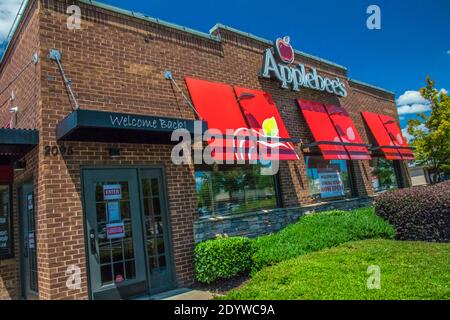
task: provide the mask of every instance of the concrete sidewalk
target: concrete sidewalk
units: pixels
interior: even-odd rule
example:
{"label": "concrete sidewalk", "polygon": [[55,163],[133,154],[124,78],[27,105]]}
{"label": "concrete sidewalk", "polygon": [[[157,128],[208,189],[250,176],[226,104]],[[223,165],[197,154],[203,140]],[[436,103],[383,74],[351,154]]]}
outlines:
{"label": "concrete sidewalk", "polygon": [[195,290],[187,288],[181,288],[162,293],[151,296],[148,296],[135,299],[138,300],[200,300],[213,300],[215,296],[208,291]]}

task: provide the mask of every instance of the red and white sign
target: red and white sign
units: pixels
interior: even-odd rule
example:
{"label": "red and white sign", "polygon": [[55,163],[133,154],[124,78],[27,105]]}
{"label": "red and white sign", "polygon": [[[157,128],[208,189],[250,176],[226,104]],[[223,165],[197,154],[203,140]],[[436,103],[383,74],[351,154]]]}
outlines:
{"label": "red and white sign", "polygon": [[115,185],[104,185],[103,188],[103,196],[105,201],[114,200],[121,200],[122,198],[122,192],[121,185],[119,184]]}
{"label": "red and white sign", "polygon": [[107,239],[111,240],[112,239],[120,239],[125,237],[125,227],[124,223],[110,223],[112,224],[107,224],[106,227]]}

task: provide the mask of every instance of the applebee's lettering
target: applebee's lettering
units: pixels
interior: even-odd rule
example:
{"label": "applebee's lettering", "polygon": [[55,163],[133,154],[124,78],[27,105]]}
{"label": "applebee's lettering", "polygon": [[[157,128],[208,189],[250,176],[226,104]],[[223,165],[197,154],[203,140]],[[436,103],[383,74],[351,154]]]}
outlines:
{"label": "applebee's lettering", "polygon": [[263,66],[261,76],[265,78],[275,78],[281,83],[281,87],[285,89],[291,88],[294,91],[300,91],[300,87],[308,88],[320,91],[323,91],[343,97],[347,97],[347,92],[345,84],[339,78],[331,79],[326,77],[320,76],[315,68],[311,68],[309,72],[307,72],[305,66],[299,63],[296,67],[276,62],[272,49],[268,48],[264,53]]}

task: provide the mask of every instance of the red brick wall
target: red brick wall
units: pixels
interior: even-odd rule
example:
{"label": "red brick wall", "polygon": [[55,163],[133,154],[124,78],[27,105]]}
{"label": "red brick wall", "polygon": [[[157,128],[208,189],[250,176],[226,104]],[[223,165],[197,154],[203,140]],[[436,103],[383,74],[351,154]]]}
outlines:
{"label": "red brick wall", "polygon": [[[22,72],[22,73],[9,87],[4,93],[0,95],[0,127],[2,127],[11,120],[12,115],[9,111],[10,106],[19,108],[14,124],[14,128],[23,128],[34,129],[39,127],[39,119],[38,115],[39,111],[40,91],[40,66],[32,64]],[[33,55],[39,48],[39,19],[38,2],[36,1],[28,8],[26,17],[18,30],[10,45],[0,66],[0,90],[6,88],[9,84],[32,59]],[[16,189],[13,187],[13,218],[15,254],[15,258],[4,261],[0,261],[0,299],[15,299],[19,297],[19,278],[18,274],[19,270],[18,258],[19,254],[18,235],[18,213],[16,205]],[[34,164],[30,157],[27,172],[34,169]],[[7,101],[14,90],[15,98],[12,105]],[[15,182],[20,181],[20,177],[16,177]],[[33,156],[37,157],[36,152]]]}
{"label": "red brick wall", "polygon": [[[66,143],[74,147],[74,156],[43,157],[43,148],[48,145],[55,146],[55,125],[72,111],[57,65],[48,58],[50,48],[62,49],[63,64],[68,76],[73,82],[73,87],[81,108],[99,110],[194,119],[195,115],[170,82],[163,78],[163,70],[171,70],[178,83],[187,94],[183,78],[189,76],[262,90],[271,93],[292,137],[311,142],[312,137],[295,101],[299,97],[320,102],[346,105],[362,136],[364,131],[360,111],[366,110],[395,114],[394,97],[386,93],[346,82],[349,96],[342,98],[303,88],[300,93],[280,89],[277,82],[259,78],[257,74],[261,67],[263,50],[269,45],[220,29],[222,41],[218,42],[83,4],[79,4],[82,10],[82,30],[69,30],[66,26],[66,7],[74,1],[52,0],[40,0],[41,9],[38,24],[41,59],[39,66],[40,73],[39,120],[40,138],[38,164],[39,170],[35,177],[38,188],[38,232],[37,237],[40,299],[88,299],[80,171],[83,166],[140,165],[165,165],[177,278],[180,286],[187,285],[192,281],[193,220],[196,216],[195,182],[193,168],[184,166],[178,167],[171,165],[169,146],[142,145],[118,145],[123,153],[118,160],[109,159],[107,151],[114,144],[90,143]],[[300,161],[282,163],[280,178],[284,206],[291,207],[310,203],[304,161],[302,156]],[[316,68],[325,75],[345,80],[347,75],[345,70],[302,56],[297,56],[297,61]],[[372,194],[367,162],[358,162],[355,183],[360,195]],[[67,289],[65,270],[73,263],[82,269],[82,290],[74,291]]]}
{"label": "red brick wall", "polygon": [[[0,127],[3,127],[13,117],[9,111],[11,105],[8,101],[13,90],[16,97],[12,105],[19,108],[15,125],[16,128],[38,128],[38,113],[40,71],[39,65],[30,64],[23,72],[4,93],[0,95]],[[39,49],[39,30],[38,1],[33,1],[31,6],[27,9],[29,13],[19,29],[17,30],[16,35],[12,41],[9,50],[7,51],[0,67],[0,88],[4,89],[33,58],[33,54]]]}

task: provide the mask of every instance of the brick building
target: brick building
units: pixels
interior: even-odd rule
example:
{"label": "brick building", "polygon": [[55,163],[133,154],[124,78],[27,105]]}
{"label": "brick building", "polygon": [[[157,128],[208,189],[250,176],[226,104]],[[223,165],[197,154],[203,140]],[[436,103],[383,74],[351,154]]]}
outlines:
{"label": "brick building", "polygon": [[[346,67],[297,51],[293,58],[288,38],[273,42],[218,24],[207,34],[91,1],[26,0],[0,65],[0,188],[0,299],[117,299],[150,294],[190,285],[193,281],[192,253],[195,241],[194,224],[212,217],[243,217],[247,214],[268,216],[272,213],[289,215],[303,207],[369,198],[377,192],[411,185],[404,161],[411,159],[411,154],[398,129],[394,93],[348,78]],[[261,175],[262,162],[236,165],[173,164],[171,131],[181,127],[192,133],[197,119],[202,119],[201,130],[223,126],[234,130],[244,127],[246,134],[258,132],[282,143],[273,153],[280,155],[280,171],[274,176]],[[81,10],[81,29],[68,28],[67,8],[75,3]],[[63,80],[63,74],[71,80],[69,87]],[[260,120],[262,112],[268,118]]]}

